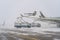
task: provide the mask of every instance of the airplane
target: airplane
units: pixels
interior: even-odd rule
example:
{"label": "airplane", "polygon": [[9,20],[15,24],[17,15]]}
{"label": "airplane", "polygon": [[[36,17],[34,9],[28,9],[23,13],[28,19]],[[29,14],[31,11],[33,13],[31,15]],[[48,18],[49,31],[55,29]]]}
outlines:
{"label": "airplane", "polygon": [[24,16],[21,14],[22,17],[32,18],[36,21],[48,22],[52,24],[57,24],[58,27],[60,27],[60,17],[45,17],[41,11],[40,10],[40,15],[38,17],[34,16]]}
{"label": "airplane", "polygon": [[[39,23],[34,23],[34,22],[30,23],[24,20],[23,17],[26,17],[29,18],[30,16],[28,17],[28,16],[24,16],[24,15],[20,14],[21,17],[17,17],[18,20],[20,20],[21,23],[19,23],[19,21],[18,22],[15,22],[14,27],[21,28],[21,27],[28,27],[29,29],[30,27],[40,27],[41,25]],[[34,18],[34,17],[31,17],[31,18]],[[23,20],[21,21],[21,20]],[[34,16],[34,15],[33,16]],[[22,22],[23,21],[23,22]]]}
{"label": "airplane", "polygon": [[52,23],[56,23],[59,28],[60,26],[60,17],[45,17],[41,11],[40,12],[40,16],[38,17],[41,17],[36,20],[47,22]]}

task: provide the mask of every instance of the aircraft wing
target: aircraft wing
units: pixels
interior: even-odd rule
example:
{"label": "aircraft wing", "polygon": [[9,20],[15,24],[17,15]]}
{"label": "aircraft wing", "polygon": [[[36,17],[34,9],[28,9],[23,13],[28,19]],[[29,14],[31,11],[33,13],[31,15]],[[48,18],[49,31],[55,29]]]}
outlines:
{"label": "aircraft wing", "polygon": [[42,21],[46,21],[44,22],[48,21],[53,22],[60,23],[60,19],[58,18],[54,19],[56,18],[41,18],[37,20]]}
{"label": "aircraft wing", "polygon": [[38,17],[41,17],[37,20],[42,21],[46,21],[44,22],[48,21],[53,22],[60,23],[60,17],[45,17],[41,11],[40,12],[40,16]]}

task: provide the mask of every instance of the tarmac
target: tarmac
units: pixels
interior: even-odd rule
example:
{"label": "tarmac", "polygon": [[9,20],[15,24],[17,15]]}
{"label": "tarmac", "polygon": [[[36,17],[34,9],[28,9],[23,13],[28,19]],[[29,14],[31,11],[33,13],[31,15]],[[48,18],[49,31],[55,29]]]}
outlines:
{"label": "tarmac", "polygon": [[12,30],[6,29],[0,29],[1,30],[3,31],[1,32],[0,33],[0,40],[60,40],[60,32],[56,32],[46,31],[43,31],[47,33],[47,34],[42,33],[30,32],[18,30],[16,30],[10,29]]}

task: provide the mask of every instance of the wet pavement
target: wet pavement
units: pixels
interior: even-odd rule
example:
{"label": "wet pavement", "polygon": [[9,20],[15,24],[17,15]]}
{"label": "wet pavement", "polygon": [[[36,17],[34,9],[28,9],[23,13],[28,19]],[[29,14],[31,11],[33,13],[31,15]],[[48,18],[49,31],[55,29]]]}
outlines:
{"label": "wet pavement", "polygon": [[[6,29],[5,31],[5,29],[1,31],[1,30],[0,28],[1,33],[0,31],[0,40],[60,40],[60,32],[56,32],[46,31],[43,33],[30,32],[17,30],[12,30]],[[48,34],[43,34],[46,33]]]}
{"label": "wet pavement", "polygon": [[1,33],[0,36],[0,40],[24,40],[15,36],[12,36],[6,33]]}

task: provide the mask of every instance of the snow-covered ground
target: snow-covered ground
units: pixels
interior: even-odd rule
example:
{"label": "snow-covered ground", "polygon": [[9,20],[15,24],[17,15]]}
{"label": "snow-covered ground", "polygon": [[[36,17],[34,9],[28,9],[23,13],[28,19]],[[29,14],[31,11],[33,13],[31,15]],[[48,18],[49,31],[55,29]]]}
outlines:
{"label": "snow-covered ground", "polygon": [[[51,34],[56,35],[52,33],[47,33],[50,32],[60,32],[60,28],[57,27],[56,24],[53,24],[43,23],[41,24],[42,26],[41,27],[37,27],[25,28],[15,28],[15,27],[10,25],[8,26],[0,26],[0,34],[1,32],[5,33],[10,32],[8,33],[13,33],[18,34],[16,33],[20,34],[29,35],[31,34],[32,35],[35,33],[47,34]],[[27,31],[28,33],[20,33],[15,31],[17,30],[20,31],[18,30],[23,31]],[[60,39],[56,38],[53,39],[56,40],[60,40]],[[12,31],[9,30],[14,30]],[[49,31],[47,32],[44,31]],[[6,30],[7,30],[7,31],[6,32]],[[13,32],[14,31],[16,32]],[[30,32],[31,33],[29,33],[29,32]],[[3,38],[4,38],[4,37],[3,36]]]}
{"label": "snow-covered ground", "polygon": [[40,33],[42,31],[51,31],[56,32],[60,32],[60,28],[58,28],[56,24],[51,24],[47,22],[38,22],[41,23],[41,27],[37,27],[25,28],[15,28],[14,26],[10,25],[0,26],[0,30],[1,28],[4,29],[9,29],[18,30],[27,31]]}

